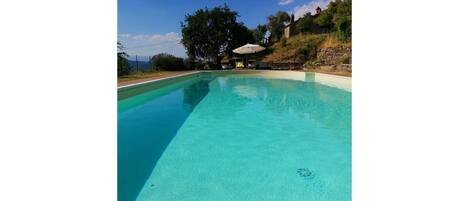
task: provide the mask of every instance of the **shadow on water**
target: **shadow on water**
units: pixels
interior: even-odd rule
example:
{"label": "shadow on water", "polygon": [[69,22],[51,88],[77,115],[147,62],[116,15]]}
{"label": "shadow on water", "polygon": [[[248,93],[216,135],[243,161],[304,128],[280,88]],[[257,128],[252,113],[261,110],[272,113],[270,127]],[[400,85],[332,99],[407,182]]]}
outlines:
{"label": "shadow on water", "polygon": [[[118,126],[118,201],[134,201],[139,193],[158,160],[170,142],[191,112],[204,97],[208,94],[210,79],[204,79],[196,78],[191,81],[177,87],[171,86],[157,90],[142,92],[140,88],[135,96],[125,98],[125,100],[119,101]],[[133,92],[126,91],[126,95]],[[146,87],[153,89],[150,85]]]}

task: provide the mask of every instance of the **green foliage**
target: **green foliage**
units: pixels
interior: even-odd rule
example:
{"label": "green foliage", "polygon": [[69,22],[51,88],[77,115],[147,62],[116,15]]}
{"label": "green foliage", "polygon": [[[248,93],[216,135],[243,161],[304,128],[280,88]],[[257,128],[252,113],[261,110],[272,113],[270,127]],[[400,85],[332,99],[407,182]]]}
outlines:
{"label": "green foliage", "polygon": [[316,58],[316,54],[318,45],[322,43],[326,38],[328,34],[298,34],[288,39],[282,38],[279,42],[274,44],[271,48],[273,51],[266,56],[263,60],[265,62],[304,62]]}
{"label": "green foliage", "polygon": [[183,62],[184,62],[185,69],[188,70],[195,70],[202,69],[204,64],[202,64],[204,63],[193,59],[189,57],[190,58],[185,58]]}
{"label": "green foliage", "polygon": [[156,55],[151,58],[151,66],[153,70],[165,70],[170,71],[179,70],[183,70],[185,69],[184,62],[182,58],[176,57],[170,54],[165,53],[161,53]]}
{"label": "green foliage", "polygon": [[341,64],[350,64],[351,63],[350,59],[351,61],[351,57],[350,56],[346,56],[348,57],[343,58],[341,62],[343,63]]}
{"label": "green foliage", "polygon": [[229,9],[227,5],[222,6],[224,7],[216,7],[210,10],[206,8],[197,10],[193,15],[186,15],[183,23],[181,23],[182,33],[182,43],[186,49],[187,54],[192,60],[199,59],[220,63],[220,59],[219,55],[224,54],[231,54],[232,49],[250,42],[255,42],[251,32],[241,23],[237,22],[238,13]]}
{"label": "green foliage", "polygon": [[352,21],[350,16],[341,16],[336,19],[335,28],[336,32],[340,39],[345,40],[347,40],[351,38],[352,30],[351,31],[352,26],[352,24],[351,26]]}
{"label": "green foliage", "polygon": [[319,15],[319,16],[314,19],[315,24],[316,23],[323,28],[329,31],[334,27],[333,19],[337,9],[337,2],[341,1],[339,0],[335,0],[337,1],[331,1],[327,7],[327,9],[323,10]]}
{"label": "green foliage", "polygon": [[266,25],[259,25],[252,31],[255,42],[255,43],[260,44],[264,44],[265,34],[266,36],[267,30],[268,30]]}
{"label": "green foliage", "polygon": [[329,31],[333,31],[337,36],[343,40],[348,40],[351,38],[352,30],[351,31],[352,21],[351,15],[352,7],[352,0],[337,0],[335,1],[331,1],[326,10],[322,11],[320,15],[314,19],[314,22]]}
{"label": "green foliage", "polygon": [[352,34],[352,18],[351,14],[352,10],[352,1],[350,0],[339,1],[338,3],[336,12],[334,16],[334,20],[335,28],[334,28],[338,35],[341,39],[346,40],[350,39]]}
{"label": "green foliage", "polygon": [[271,34],[271,38],[275,41],[276,41],[280,40],[283,35],[283,33],[285,26],[286,23],[290,22],[290,17],[287,13],[283,11],[279,11],[274,15],[270,15],[268,18],[268,22],[267,27]]}
{"label": "green foliage", "polygon": [[129,66],[128,59],[128,55],[125,51],[124,53],[124,47],[119,41],[117,44],[118,48],[117,59],[118,72],[118,76],[121,76],[130,74],[131,70],[131,67]]}
{"label": "green foliage", "polygon": [[285,47],[287,43],[287,39],[285,38],[281,38],[280,42],[278,43],[280,43],[280,47]]}
{"label": "green foliage", "polygon": [[313,31],[314,20],[313,17],[310,12],[307,12],[303,17],[298,20],[297,20],[296,24],[296,28],[298,32],[303,33],[312,33]]}
{"label": "green foliage", "polygon": [[231,29],[231,36],[228,40],[227,45],[223,54],[232,56],[233,54],[232,50],[244,45],[247,43],[255,43],[255,39],[251,30],[250,30],[245,26],[241,23],[234,25]]}
{"label": "green foliage", "polygon": [[303,43],[304,44],[300,46],[298,50],[298,53],[302,61],[306,61],[312,59],[316,57],[317,47],[320,41],[324,40],[320,38],[321,39],[312,40],[308,40]]}

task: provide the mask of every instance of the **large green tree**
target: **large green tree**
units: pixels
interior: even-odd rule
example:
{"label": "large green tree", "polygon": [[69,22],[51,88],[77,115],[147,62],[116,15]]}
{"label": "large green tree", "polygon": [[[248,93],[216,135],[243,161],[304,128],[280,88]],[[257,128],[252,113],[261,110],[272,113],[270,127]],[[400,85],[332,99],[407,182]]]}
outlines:
{"label": "large green tree", "polygon": [[238,13],[229,9],[227,5],[220,7],[216,7],[210,10],[206,8],[197,10],[193,15],[186,15],[183,23],[181,23],[182,33],[182,43],[186,49],[186,53],[192,60],[201,59],[207,61],[213,62],[220,66],[221,55],[226,54],[231,54],[232,49],[249,42],[253,42],[254,40],[251,32],[241,23],[237,22]]}
{"label": "large green tree", "polygon": [[252,31],[254,39],[257,44],[264,44],[265,40],[265,38],[267,31],[268,30],[266,25],[256,25],[258,26],[254,29]]}
{"label": "large green tree", "polygon": [[272,37],[273,41],[278,41],[283,36],[283,32],[287,23],[290,22],[290,18],[289,14],[283,11],[280,11],[273,15],[268,16],[268,25],[267,23],[268,29],[271,34],[271,39]]}
{"label": "large green tree", "polygon": [[234,25],[231,30],[232,34],[232,35],[229,39],[227,44],[227,48],[225,50],[224,54],[232,56],[233,54],[232,50],[244,45],[247,43],[255,43],[255,40],[252,31],[250,30],[245,26],[241,23]]}

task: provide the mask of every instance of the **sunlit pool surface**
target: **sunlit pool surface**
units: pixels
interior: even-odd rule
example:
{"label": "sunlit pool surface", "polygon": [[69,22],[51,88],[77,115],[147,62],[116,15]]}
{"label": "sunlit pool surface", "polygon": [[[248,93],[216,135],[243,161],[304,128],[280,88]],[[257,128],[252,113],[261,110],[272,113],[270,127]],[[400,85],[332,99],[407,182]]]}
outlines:
{"label": "sunlit pool surface", "polygon": [[272,201],[351,201],[351,92],[321,84],[313,80],[305,81],[267,78],[255,75],[225,73],[221,74],[199,73],[163,83],[153,83],[127,89],[119,90],[118,115],[118,201]]}

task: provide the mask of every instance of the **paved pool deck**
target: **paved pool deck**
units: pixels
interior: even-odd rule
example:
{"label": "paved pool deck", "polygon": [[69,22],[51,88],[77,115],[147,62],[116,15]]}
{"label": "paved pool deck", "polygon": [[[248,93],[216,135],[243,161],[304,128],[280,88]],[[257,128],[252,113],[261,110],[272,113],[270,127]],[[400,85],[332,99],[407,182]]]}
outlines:
{"label": "paved pool deck", "polygon": [[269,70],[206,70],[202,71],[185,71],[177,72],[170,74],[166,74],[159,76],[149,78],[132,80],[130,81],[122,82],[118,84],[118,89],[125,88],[130,86],[134,86],[146,83],[155,82],[162,80],[194,74],[199,73],[208,72],[224,74],[226,73],[239,74],[254,74],[261,77],[281,79],[289,79],[303,81],[313,81],[318,82],[322,84],[334,87],[340,88],[347,91],[352,91],[352,86],[351,77],[336,75],[315,72],[293,71]]}

